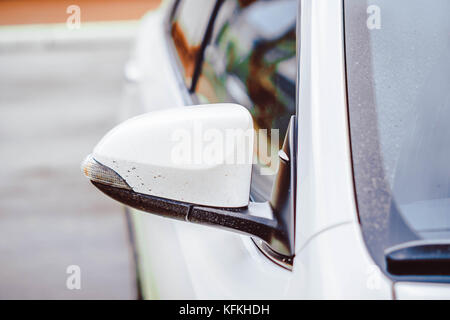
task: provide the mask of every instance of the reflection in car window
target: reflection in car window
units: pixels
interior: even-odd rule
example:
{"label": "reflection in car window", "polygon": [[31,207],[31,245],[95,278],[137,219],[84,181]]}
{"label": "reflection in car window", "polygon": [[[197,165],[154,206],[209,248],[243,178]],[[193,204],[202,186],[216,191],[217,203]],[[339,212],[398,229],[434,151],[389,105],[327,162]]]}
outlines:
{"label": "reflection in car window", "polygon": [[[282,143],[291,115],[295,114],[296,52],[296,20],[297,0],[259,1],[225,0],[218,13],[214,26],[212,38],[205,50],[205,55],[201,74],[196,85],[196,92],[199,100],[206,103],[223,102],[232,102],[240,104],[249,109],[253,117],[255,129],[267,129],[268,140],[266,144],[270,150],[271,142],[277,140],[270,151],[265,148],[257,148],[256,153],[259,165],[271,169],[271,174],[275,174],[278,164],[278,158],[277,153]],[[263,190],[259,191],[262,199],[267,198],[271,190],[271,179],[265,179]],[[260,170],[255,170],[252,185],[259,179]],[[280,133],[272,138],[270,129],[278,129]]]}
{"label": "reflection in car window", "polygon": [[210,0],[181,0],[178,4],[171,23],[171,35],[180,61],[183,67],[183,71],[186,85],[190,89],[195,69],[195,65],[201,50],[201,46],[208,24],[210,18],[214,9],[216,1]]}

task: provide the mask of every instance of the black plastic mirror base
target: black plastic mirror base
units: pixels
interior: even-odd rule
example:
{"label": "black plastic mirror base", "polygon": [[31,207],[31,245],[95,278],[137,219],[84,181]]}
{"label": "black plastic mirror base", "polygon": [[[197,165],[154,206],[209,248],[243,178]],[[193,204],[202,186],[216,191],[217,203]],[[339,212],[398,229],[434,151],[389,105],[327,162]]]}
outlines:
{"label": "black plastic mirror base", "polygon": [[260,212],[265,210],[272,211],[271,207],[269,203],[249,203],[248,207],[236,209],[217,208],[202,206],[165,199],[148,195],[137,193],[131,190],[114,187],[97,182],[91,181],[97,188],[108,196],[124,204],[139,210],[169,218],[204,225],[216,227],[240,233],[260,239],[269,247],[277,247],[287,254],[277,253],[283,259],[287,261],[292,260],[289,254],[288,243],[286,243],[287,235],[282,227],[281,229],[276,220],[261,217],[256,215]]}

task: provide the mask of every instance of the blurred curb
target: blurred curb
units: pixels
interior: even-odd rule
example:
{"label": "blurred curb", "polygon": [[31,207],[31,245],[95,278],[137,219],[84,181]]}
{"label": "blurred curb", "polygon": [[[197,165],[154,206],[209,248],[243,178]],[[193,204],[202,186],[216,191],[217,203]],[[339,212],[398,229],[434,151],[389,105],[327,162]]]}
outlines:
{"label": "blurred curb", "polygon": [[139,20],[132,20],[128,21],[92,22],[86,22],[82,23],[80,29],[70,30],[65,23],[53,24],[20,25],[12,26],[0,26],[0,51],[14,51],[20,49],[41,49],[61,47],[65,48],[73,46],[93,45],[118,44],[132,41],[136,35],[139,24]]}

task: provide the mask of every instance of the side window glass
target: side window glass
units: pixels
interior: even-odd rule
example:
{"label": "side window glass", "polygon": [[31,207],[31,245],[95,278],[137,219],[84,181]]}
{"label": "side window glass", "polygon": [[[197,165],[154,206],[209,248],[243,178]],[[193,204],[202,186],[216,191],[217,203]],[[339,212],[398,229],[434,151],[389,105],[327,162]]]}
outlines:
{"label": "side window glass", "polygon": [[[204,103],[227,102],[239,103],[249,109],[254,119],[254,125],[258,133],[258,141],[255,152],[258,163],[254,171],[252,181],[252,193],[259,193],[258,200],[266,200],[270,195],[273,177],[278,167],[278,152],[281,147],[291,115],[295,114],[296,104],[296,24],[297,0],[275,0],[269,1],[259,0],[225,0],[220,8],[214,25],[212,38],[205,51],[201,74],[196,85],[196,94],[199,101]],[[261,136],[265,129],[267,134]]]}
{"label": "side window glass", "polygon": [[180,0],[177,6],[171,22],[170,30],[172,39],[180,62],[183,70],[182,70],[187,88],[191,88],[196,62],[200,53],[201,45],[202,41],[207,29],[208,24],[216,3],[214,0]]}

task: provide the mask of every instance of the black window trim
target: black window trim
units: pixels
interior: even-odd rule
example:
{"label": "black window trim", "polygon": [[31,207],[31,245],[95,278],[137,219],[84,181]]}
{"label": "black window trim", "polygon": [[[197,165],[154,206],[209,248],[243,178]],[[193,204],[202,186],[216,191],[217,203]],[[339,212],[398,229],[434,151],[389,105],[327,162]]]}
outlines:
{"label": "black window trim", "polygon": [[220,7],[225,0],[215,0],[216,2],[211,15],[208,21],[207,27],[200,46],[200,51],[195,62],[194,71],[190,87],[186,85],[184,77],[180,71],[184,69],[183,68],[176,54],[176,49],[171,36],[171,24],[175,15],[176,11],[183,0],[174,0],[174,1],[164,22],[165,26],[166,40],[171,61],[178,79],[182,81],[184,89],[190,97],[185,101],[191,105],[199,102],[195,94],[196,87],[201,71],[204,58],[204,52],[211,38],[215,20]]}

